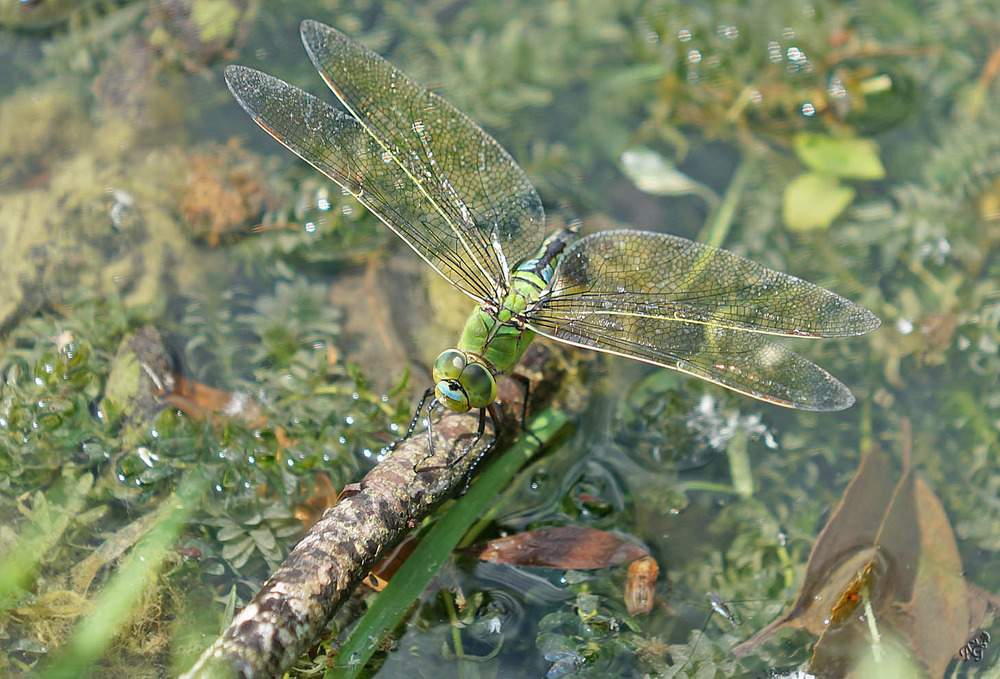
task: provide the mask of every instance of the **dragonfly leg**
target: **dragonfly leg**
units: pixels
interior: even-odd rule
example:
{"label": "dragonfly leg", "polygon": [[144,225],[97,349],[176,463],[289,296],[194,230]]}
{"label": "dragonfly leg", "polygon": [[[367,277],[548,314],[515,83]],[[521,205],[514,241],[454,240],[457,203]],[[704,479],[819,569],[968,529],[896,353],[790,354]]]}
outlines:
{"label": "dragonfly leg", "polygon": [[[523,385],[524,389],[524,400],[521,413],[520,424],[521,429],[529,436],[540,446],[544,445],[542,441],[529,429],[525,426],[528,420],[528,410],[530,398],[531,386],[530,380],[526,375],[515,372],[509,376]],[[497,424],[496,418],[494,416],[494,423]]]}
{"label": "dragonfly leg", "polygon": [[[473,448],[481,441],[484,436],[487,410],[489,411],[489,415],[493,422],[495,432],[499,431],[499,421],[501,417],[501,412],[496,403],[492,403],[486,408],[480,410],[480,419],[476,437],[458,459],[461,460],[472,451]],[[472,479],[479,465],[488,454],[492,451],[496,444],[498,437],[495,435],[492,441],[478,454],[476,458],[470,466],[465,478],[463,486],[458,495],[463,496],[469,489],[471,485]]]}
{"label": "dragonfly leg", "polygon": [[[427,419],[426,430],[428,439],[427,452],[421,459],[414,463],[412,468],[413,472],[418,472],[420,465],[434,455],[434,445],[432,411],[438,406],[439,402],[437,398],[433,398],[427,406]],[[428,396],[434,389],[428,389],[421,401],[414,419],[415,421],[419,416],[420,412]],[[414,425],[412,422],[408,435],[413,431]]]}
{"label": "dragonfly leg", "polygon": [[413,465],[413,471],[416,472],[421,464],[434,454],[434,445],[433,428],[431,413],[438,404],[438,398],[433,398],[427,407],[427,424],[426,428],[428,443],[427,453],[418,461]]}
{"label": "dragonfly leg", "polygon": [[[433,387],[427,389],[423,394],[405,433],[403,436],[397,438],[383,448],[382,452],[385,457],[389,454],[401,443],[409,439],[415,430],[420,419],[421,413],[427,401],[433,393]],[[428,409],[428,423],[429,421],[429,414],[433,404]]]}
{"label": "dragonfly leg", "polygon": [[[485,432],[485,409],[480,409],[480,417],[477,431],[472,441],[458,456],[452,464],[461,462],[482,439]],[[428,452],[418,461],[414,464],[413,471],[418,471],[421,464],[433,455],[433,437],[431,434],[431,422],[429,414],[428,416]],[[492,447],[492,442],[479,456],[470,469],[469,476],[474,471],[475,467]],[[468,481],[466,481],[466,486],[461,492],[462,495],[468,488]],[[431,404],[430,408],[437,404],[436,398]],[[496,423],[496,415],[490,413]]]}

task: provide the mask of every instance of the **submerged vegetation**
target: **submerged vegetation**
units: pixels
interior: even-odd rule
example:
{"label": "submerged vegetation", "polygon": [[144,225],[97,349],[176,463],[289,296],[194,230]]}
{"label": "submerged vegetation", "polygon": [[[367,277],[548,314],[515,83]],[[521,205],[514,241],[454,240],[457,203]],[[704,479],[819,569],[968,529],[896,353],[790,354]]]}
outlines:
{"label": "submerged vegetation", "polygon": [[[870,338],[819,344],[807,354],[851,386],[859,403],[839,416],[787,412],[669,374],[571,351],[560,358],[577,375],[559,399],[561,409],[577,415],[578,435],[533,464],[509,490],[487,534],[572,523],[638,536],[661,565],[653,612],[633,620],[621,599],[624,570],[527,572],[459,566],[434,584],[369,672],[459,674],[464,662],[551,676],[753,676],[808,661],[810,639],[793,633],[737,661],[729,651],[771,621],[796,595],[811,547],[865,451],[876,446],[898,460],[905,420],[913,423],[912,459],[951,519],[968,581],[1000,592],[997,462],[1000,449],[1000,89],[995,41],[1000,13],[992,3],[870,4],[862,14],[837,2],[642,2],[294,3],[224,0],[64,3],[0,2],[0,141],[0,649],[0,675],[75,673],[99,665],[101,676],[166,676],[184,670],[238,607],[244,605],[338,489],[360,477],[410,416],[410,397],[427,386],[427,353],[450,341],[452,301],[426,302],[420,264],[404,256],[368,212],[256,134],[228,96],[220,72],[230,60],[257,66],[319,94],[321,85],[297,45],[298,20],[309,16],[338,27],[441,92],[497,138],[530,174],[551,216],[583,219],[585,233],[617,224],[707,240],[839,292],[879,314],[884,327]],[[361,593],[293,676],[316,676],[363,604]],[[705,592],[716,592],[742,613],[740,626],[708,617]],[[639,150],[659,158],[647,183],[622,164],[624,153]],[[984,661],[963,663],[969,677],[998,663],[989,646]],[[143,586],[124,593],[125,576]]]}

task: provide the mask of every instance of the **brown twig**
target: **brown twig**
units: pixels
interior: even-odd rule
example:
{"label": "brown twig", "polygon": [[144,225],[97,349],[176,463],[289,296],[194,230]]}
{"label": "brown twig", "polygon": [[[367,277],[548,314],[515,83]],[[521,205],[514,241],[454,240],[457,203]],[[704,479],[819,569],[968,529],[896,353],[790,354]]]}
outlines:
{"label": "brown twig", "polygon": [[[183,679],[231,677],[250,678],[281,676],[322,633],[331,618],[372,567],[416,525],[464,485],[481,451],[494,440],[490,422],[483,437],[470,452],[466,450],[473,441],[479,424],[478,412],[462,414],[448,413],[432,425],[433,444],[425,431],[400,444],[390,456],[364,477],[358,490],[328,509],[246,608],[236,616],[226,631],[207,649]],[[501,386],[503,422],[516,423],[521,416],[523,397],[521,386],[505,379]],[[503,426],[499,446],[515,436],[520,428]]]}

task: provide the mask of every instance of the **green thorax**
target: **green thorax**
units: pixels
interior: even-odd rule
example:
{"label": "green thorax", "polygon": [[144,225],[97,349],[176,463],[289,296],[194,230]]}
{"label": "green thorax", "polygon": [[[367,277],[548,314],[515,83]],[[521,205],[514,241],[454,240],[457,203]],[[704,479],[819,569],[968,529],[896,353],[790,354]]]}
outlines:
{"label": "green thorax", "polygon": [[531,305],[537,301],[551,279],[557,263],[567,245],[576,238],[578,226],[553,232],[542,244],[534,258],[525,261],[512,273],[510,286],[498,309],[484,304],[474,311],[465,325],[457,349],[482,359],[494,374],[510,374],[535,336],[534,332],[524,326],[521,320]]}
{"label": "green thorax", "polygon": [[455,412],[464,412],[472,408],[484,408],[495,400],[497,391],[496,376],[511,373],[536,334],[526,326],[526,317],[530,317],[531,306],[538,301],[551,280],[556,265],[568,243],[575,239],[578,228],[568,228],[555,232],[544,241],[536,257],[524,262],[512,273],[509,287],[502,299],[485,303],[475,310],[465,325],[457,348],[447,350],[438,357],[433,370],[436,399]]}
{"label": "green thorax", "polygon": [[532,299],[528,296],[533,293],[533,288],[524,289],[520,282],[515,280],[499,311],[485,307],[478,307],[471,315],[465,325],[458,343],[459,350],[477,357],[487,364],[491,371],[496,374],[507,374],[511,372],[534,337],[534,332],[510,321],[520,316]]}

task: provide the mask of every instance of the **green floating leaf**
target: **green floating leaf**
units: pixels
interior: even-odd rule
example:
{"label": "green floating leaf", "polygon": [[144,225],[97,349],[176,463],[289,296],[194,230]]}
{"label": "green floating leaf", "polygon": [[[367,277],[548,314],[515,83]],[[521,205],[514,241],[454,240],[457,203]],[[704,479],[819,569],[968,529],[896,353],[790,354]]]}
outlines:
{"label": "green floating leaf", "polygon": [[808,231],[828,228],[833,221],[853,201],[856,194],[855,189],[843,185],[834,177],[814,172],[809,172],[801,175],[790,182],[785,190],[783,200],[783,217],[788,228],[795,231]]}
{"label": "green floating leaf", "polygon": [[851,137],[833,137],[809,133],[800,133],[794,137],[794,146],[797,154],[804,164],[814,171],[846,179],[875,180],[884,178],[885,170],[880,160],[878,144],[874,140]]}

